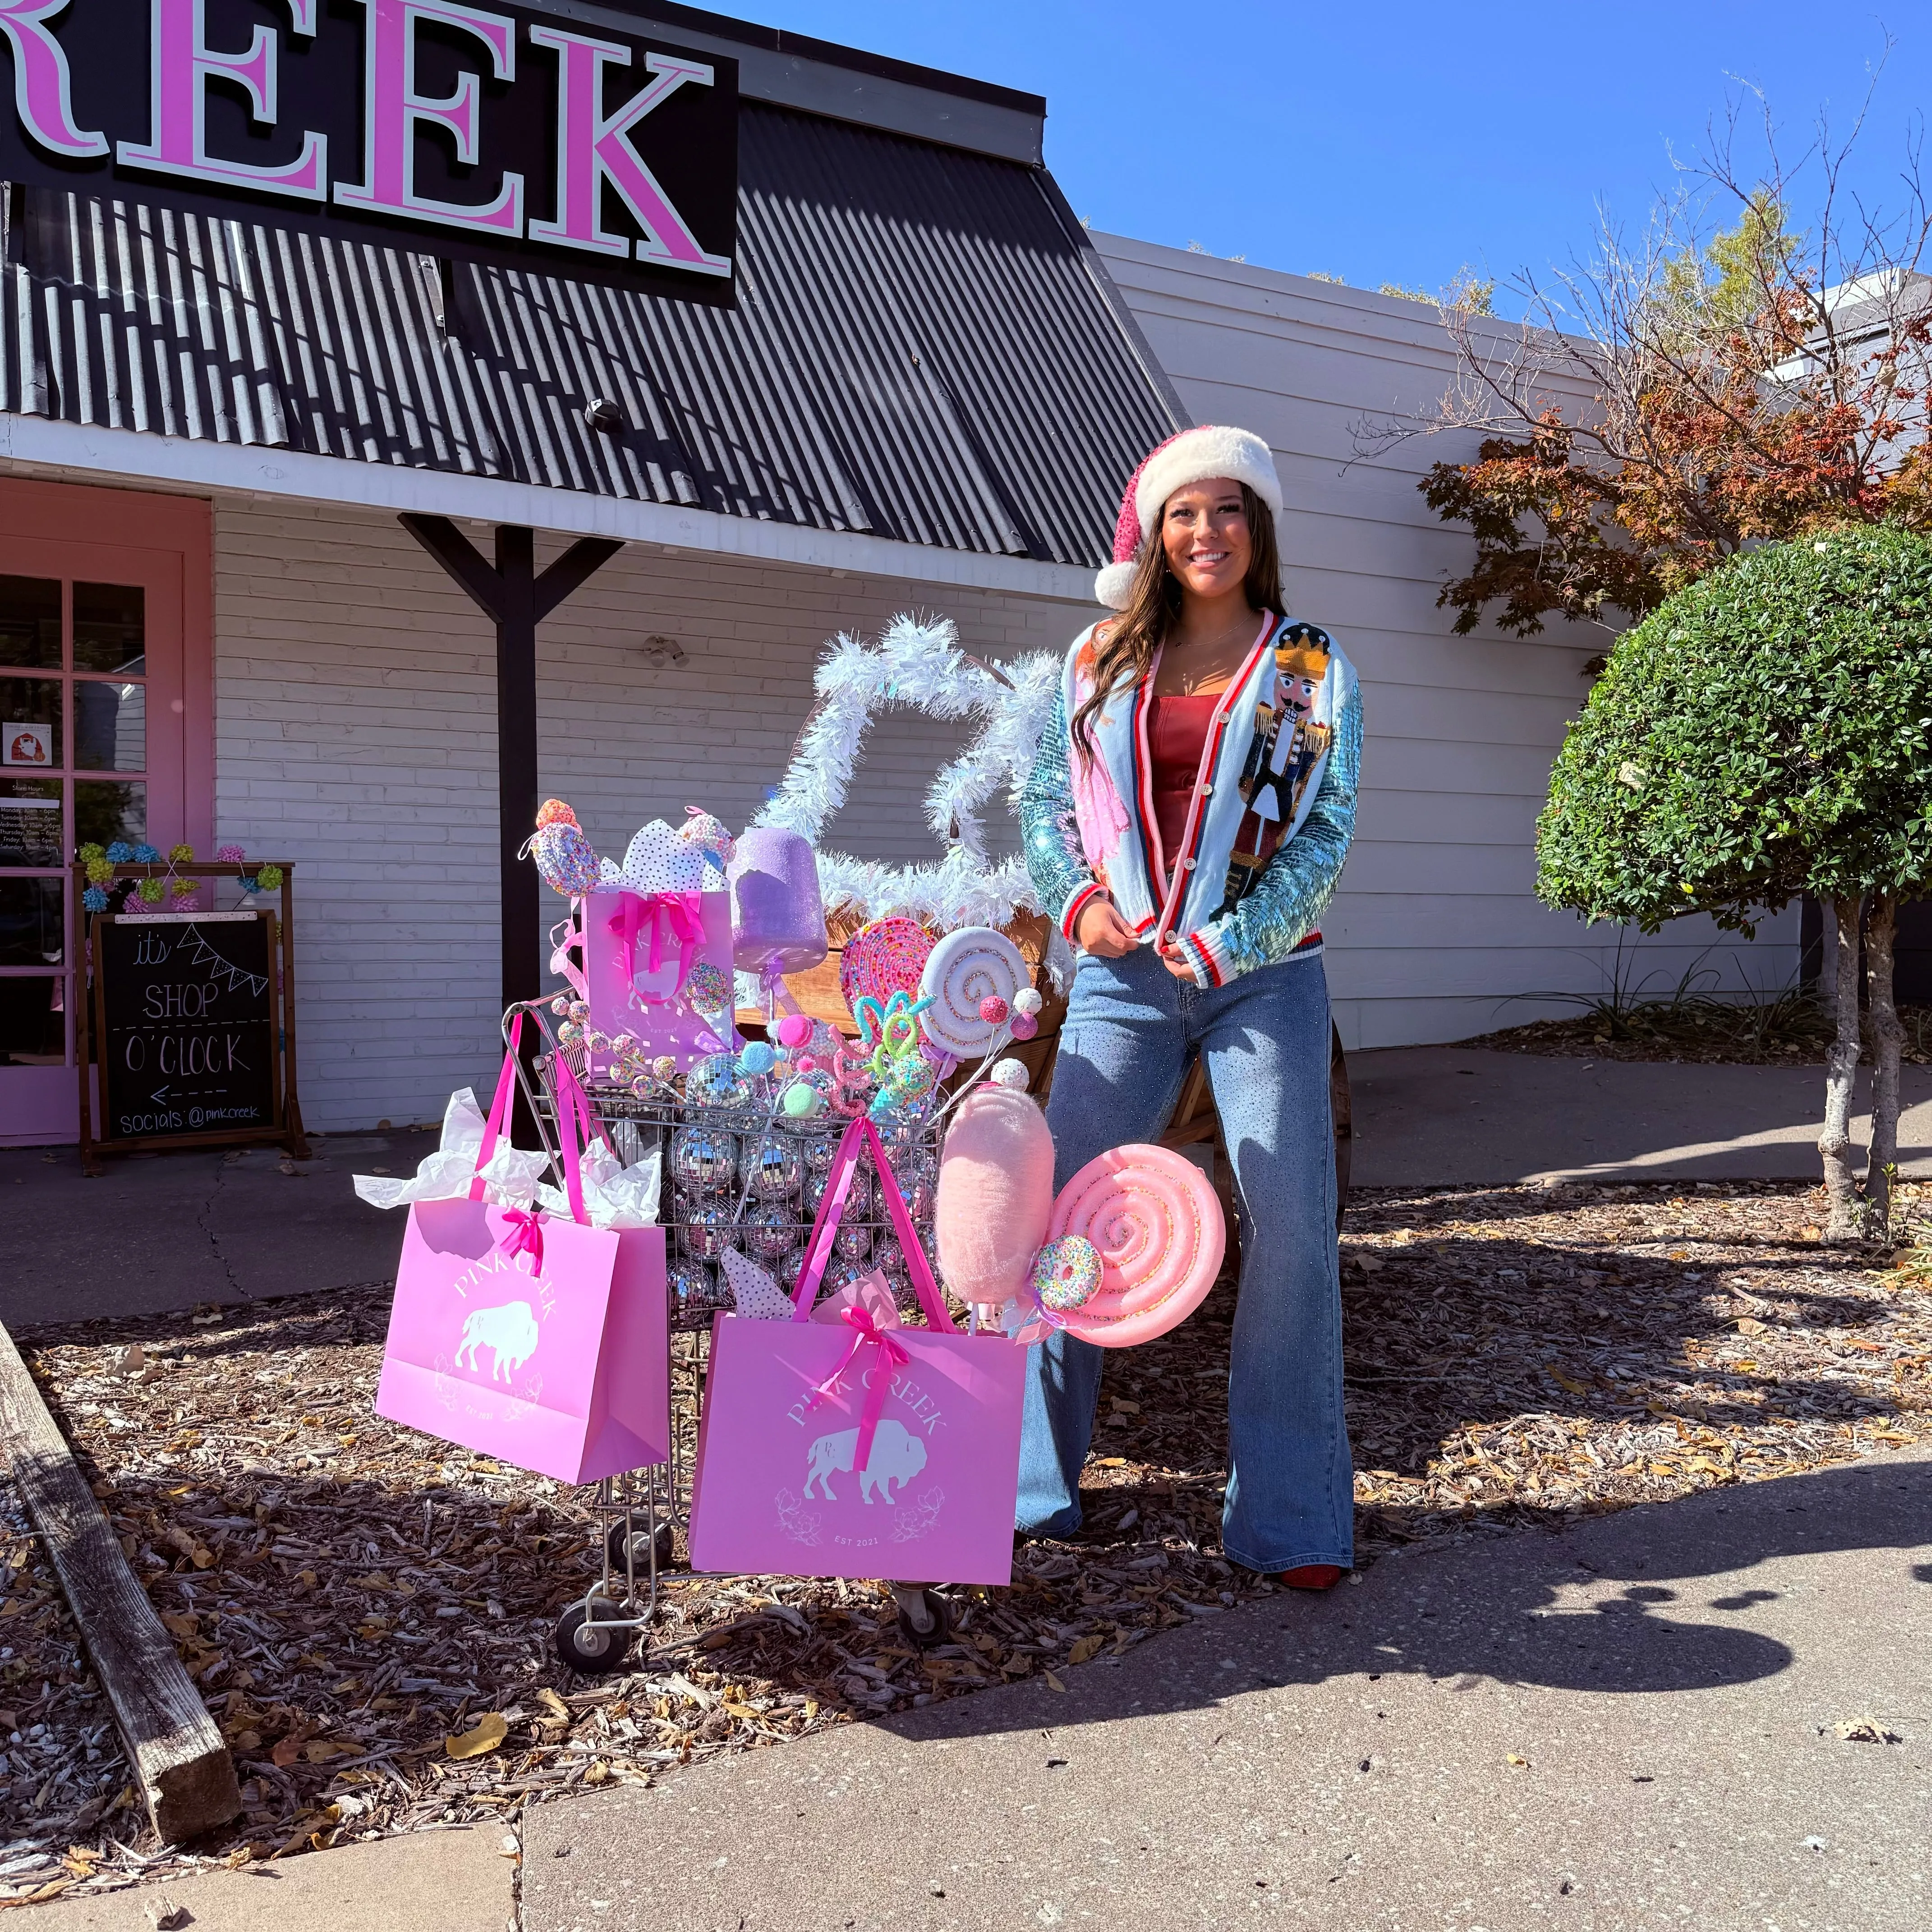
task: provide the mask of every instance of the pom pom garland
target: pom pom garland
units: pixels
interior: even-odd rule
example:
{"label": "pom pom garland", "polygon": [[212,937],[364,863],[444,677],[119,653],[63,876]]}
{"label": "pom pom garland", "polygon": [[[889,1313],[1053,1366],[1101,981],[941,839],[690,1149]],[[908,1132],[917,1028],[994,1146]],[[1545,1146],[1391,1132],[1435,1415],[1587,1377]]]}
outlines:
{"label": "pom pom garland", "polygon": [[246,860],[244,849],[238,844],[229,844],[218,846],[214,855],[217,862],[226,863],[242,863]]}
{"label": "pom pom garland", "polygon": [[158,848],[152,845],[144,842],[136,845],[130,855],[134,862],[152,865],[160,862],[161,855]]}
{"label": "pom pom garland", "polygon": [[106,891],[99,884],[91,884],[84,889],[82,896],[82,902],[84,909],[91,912],[104,912],[108,906],[109,898]]}
{"label": "pom pom garland", "polygon": [[256,874],[257,883],[262,890],[271,891],[278,890],[284,884],[284,872],[279,866],[270,864],[262,866]]}
{"label": "pom pom garland", "polygon": [[123,864],[134,862],[136,856],[135,848],[124,842],[116,841],[108,844],[104,856],[107,860],[115,864]]}

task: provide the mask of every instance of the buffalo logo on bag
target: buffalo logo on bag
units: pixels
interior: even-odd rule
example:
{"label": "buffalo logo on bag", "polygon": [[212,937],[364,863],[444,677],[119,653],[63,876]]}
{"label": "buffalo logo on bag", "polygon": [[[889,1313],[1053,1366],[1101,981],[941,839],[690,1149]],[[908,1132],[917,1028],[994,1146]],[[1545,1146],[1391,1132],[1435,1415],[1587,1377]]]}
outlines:
{"label": "buffalo logo on bag", "polygon": [[[434,1363],[437,1370],[472,1381],[503,1384],[522,1400],[534,1402],[542,1396],[542,1378],[518,1375],[538,1352],[544,1323],[556,1306],[556,1291],[542,1268],[540,1217],[512,1213],[499,1246],[476,1260],[450,1283],[458,1305],[450,1316],[456,1337],[453,1351],[446,1355],[439,1350]],[[472,1293],[500,1293],[510,1285],[497,1279],[507,1274],[534,1296],[482,1306],[469,1306]],[[478,1350],[487,1352],[487,1364],[478,1358]]]}
{"label": "buffalo logo on bag", "polygon": [[[886,1400],[903,1404],[907,1420],[886,1414],[878,1422],[864,1465],[854,1468],[862,1432],[860,1426],[825,1430],[828,1405],[803,1396],[788,1410],[786,1420],[796,1428],[804,1480],[800,1492],[782,1486],[773,1498],[778,1528],[790,1540],[810,1547],[823,1543],[855,1550],[886,1540],[902,1543],[922,1538],[935,1528],[946,1499],[944,1489],[930,1484],[913,1496],[908,1486],[926,1471],[945,1420],[939,1403],[907,1373],[891,1371]],[[857,1406],[880,1370],[868,1368],[862,1377],[842,1376],[829,1389],[829,1396]],[[806,1512],[802,1504],[811,1499],[840,1506],[829,1532],[821,1514]],[[869,1511],[875,1503],[892,1506],[893,1516],[873,1520],[850,1514],[854,1502]]]}

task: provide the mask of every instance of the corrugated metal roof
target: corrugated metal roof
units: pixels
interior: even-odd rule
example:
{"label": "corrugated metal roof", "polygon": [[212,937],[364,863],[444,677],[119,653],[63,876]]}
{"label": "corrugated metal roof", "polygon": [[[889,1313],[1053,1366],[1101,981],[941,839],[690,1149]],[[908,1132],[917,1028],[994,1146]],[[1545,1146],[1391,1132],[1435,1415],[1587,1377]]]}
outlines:
{"label": "corrugated metal roof", "polygon": [[[0,408],[98,425],[449,470],[963,550],[1079,564],[1106,560],[1123,482],[1147,449],[1186,419],[1049,178],[1039,170],[850,124],[746,102],[742,107],[737,308],[732,311],[261,226],[16,187],[9,194],[0,338]],[[598,398],[616,403],[623,424],[614,434],[591,428],[585,409]]]}

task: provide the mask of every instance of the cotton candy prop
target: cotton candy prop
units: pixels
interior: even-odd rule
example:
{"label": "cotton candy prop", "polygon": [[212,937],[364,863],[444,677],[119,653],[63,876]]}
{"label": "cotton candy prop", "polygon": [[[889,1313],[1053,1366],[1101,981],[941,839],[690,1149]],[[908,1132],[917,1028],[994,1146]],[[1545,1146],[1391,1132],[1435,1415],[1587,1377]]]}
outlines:
{"label": "cotton candy prop", "polygon": [[982,1087],[967,1095],[952,1116],[939,1166],[935,1206],[935,1229],[940,1270],[947,1285],[962,1300],[986,1304],[1003,1304],[1021,1292],[1046,1235],[1053,1205],[1054,1144],[1040,1107],[1026,1094],[997,1087]]}
{"label": "cotton candy prop", "polygon": [[1130,1144],[1100,1155],[1073,1175],[1053,1204],[1047,1232],[1052,1238],[1084,1235],[1100,1252],[1103,1272],[1099,1289],[1058,1318],[1069,1333],[1100,1346],[1118,1348],[1150,1340],[1176,1326],[1204,1300],[1216,1277],[1225,1250],[1226,1229],[1219,1201],[1202,1170],[1176,1152],[1149,1144]]}
{"label": "cotton candy prop", "polygon": [[955,1059],[966,1060],[982,1057],[1012,1016],[1016,996],[1030,987],[1030,974],[1017,946],[1006,935],[990,927],[968,927],[949,932],[939,939],[924,963],[919,983],[920,998],[928,1003],[921,1019],[927,1037],[940,1049]]}
{"label": "cotton candy prop", "polygon": [[[484,1120],[472,1089],[465,1088],[453,1093],[446,1106],[439,1149],[423,1159],[412,1178],[356,1174],[352,1182],[358,1197],[374,1207],[387,1210],[414,1202],[466,1198],[479,1173],[476,1163],[486,1130]],[[548,1156],[540,1152],[516,1149],[503,1138],[480,1171],[485,1200],[496,1205],[528,1210],[542,1176],[549,1170]]]}
{"label": "cotton candy prop", "polygon": [[824,914],[814,851],[800,834],[776,827],[755,826],[747,830],[736,841],[726,872],[731,892],[734,964],[742,972],[771,975],[805,970],[823,962],[827,951]]}

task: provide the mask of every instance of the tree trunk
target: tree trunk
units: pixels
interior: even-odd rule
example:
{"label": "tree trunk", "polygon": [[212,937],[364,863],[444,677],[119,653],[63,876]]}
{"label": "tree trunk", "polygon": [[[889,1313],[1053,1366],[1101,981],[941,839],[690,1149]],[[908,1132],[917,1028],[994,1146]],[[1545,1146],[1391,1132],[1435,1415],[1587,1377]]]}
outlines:
{"label": "tree trunk", "polygon": [[1827,1022],[1835,1028],[1838,1014],[1836,952],[1839,927],[1835,902],[1828,900],[1821,902],[1821,936],[1820,991],[1822,1008]]}
{"label": "tree trunk", "polygon": [[1900,1062],[1904,1034],[1894,1000],[1894,950],[1897,898],[1887,892],[1875,898],[1866,935],[1866,957],[1870,988],[1870,1014],[1874,1060],[1873,1124],[1866,1184],[1868,1235],[1879,1240],[1890,1238],[1889,1210],[1896,1177]]}
{"label": "tree trunk", "polygon": [[1847,897],[1834,903],[1837,931],[1833,982],[1837,1032],[1828,1055],[1826,1119],[1819,1145],[1830,1208],[1826,1239],[1835,1243],[1856,1240],[1861,1233],[1858,1189],[1850,1160],[1850,1122],[1856,1071],[1860,1054],[1858,970],[1861,901]]}

